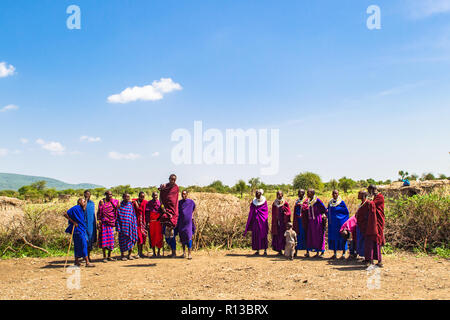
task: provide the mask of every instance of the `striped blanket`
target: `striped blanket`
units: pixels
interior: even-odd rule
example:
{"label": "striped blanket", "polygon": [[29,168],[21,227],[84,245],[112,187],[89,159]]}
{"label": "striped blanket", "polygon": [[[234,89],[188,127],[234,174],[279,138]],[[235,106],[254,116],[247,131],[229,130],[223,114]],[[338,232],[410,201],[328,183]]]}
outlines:
{"label": "striped blanket", "polygon": [[137,225],[137,221],[132,202],[121,202],[120,206],[117,211],[116,228],[119,234],[119,244],[121,252],[132,250],[138,238]]}

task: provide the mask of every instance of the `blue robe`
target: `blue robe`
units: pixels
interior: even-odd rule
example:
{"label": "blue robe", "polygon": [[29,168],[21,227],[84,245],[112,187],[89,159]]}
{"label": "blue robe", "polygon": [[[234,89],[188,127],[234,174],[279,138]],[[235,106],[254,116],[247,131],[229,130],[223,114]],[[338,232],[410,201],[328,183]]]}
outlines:
{"label": "blue robe", "polygon": [[349,212],[344,201],[341,201],[338,206],[333,206],[329,205],[327,214],[328,218],[328,249],[336,251],[340,250],[347,251],[347,242],[340,234],[340,230],[342,226],[349,218]]}
{"label": "blue robe", "polygon": [[357,254],[361,257],[364,257],[365,253],[364,237],[358,226],[356,226],[356,232],[357,236],[356,247]]}
{"label": "blue robe", "polygon": [[95,207],[95,203],[90,200],[87,202],[85,214],[86,228],[87,241],[88,249],[92,251],[93,244],[97,242],[97,229],[96,220]]}
{"label": "blue robe", "polygon": [[65,232],[71,234],[73,230],[74,255],[77,258],[83,258],[88,255],[87,250],[87,244],[86,223],[84,211],[82,207],[77,205],[68,210],[67,213],[70,218],[75,221],[79,226],[74,228],[74,224],[69,220],[68,226]]}
{"label": "blue robe", "polygon": [[303,227],[301,215],[301,203],[300,205],[296,205],[294,209],[294,219],[297,219],[298,225],[297,243],[296,250],[306,250],[306,235]]}

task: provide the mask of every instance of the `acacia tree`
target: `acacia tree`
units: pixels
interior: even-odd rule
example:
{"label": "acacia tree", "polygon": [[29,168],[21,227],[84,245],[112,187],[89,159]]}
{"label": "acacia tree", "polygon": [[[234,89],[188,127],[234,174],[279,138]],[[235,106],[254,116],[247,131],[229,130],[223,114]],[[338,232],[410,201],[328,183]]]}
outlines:
{"label": "acacia tree", "polygon": [[234,188],[236,191],[240,193],[240,197],[242,198],[243,197],[243,193],[247,190],[247,185],[244,180],[240,180],[235,184]]}
{"label": "acacia tree", "polygon": [[250,186],[251,191],[252,193],[257,189],[259,188],[262,182],[261,182],[260,178],[251,178],[248,182]]}
{"label": "acacia tree", "polygon": [[356,183],[355,181],[351,179],[344,176],[340,179],[339,180],[339,186],[343,191],[344,189],[344,193],[347,193],[349,189],[353,188]]}
{"label": "acacia tree", "polygon": [[39,181],[38,181],[31,184],[30,187],[36,189],[38,191],[43,191],[46,187],[47,182],[43,180]]}

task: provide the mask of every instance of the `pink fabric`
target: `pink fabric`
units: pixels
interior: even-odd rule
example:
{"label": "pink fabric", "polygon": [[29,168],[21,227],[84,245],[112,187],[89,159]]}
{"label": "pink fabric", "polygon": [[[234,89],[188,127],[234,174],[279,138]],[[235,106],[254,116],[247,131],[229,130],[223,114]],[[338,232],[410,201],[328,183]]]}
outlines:
{"label": "pink fabric", "polygon": [[354,216],[350,218],[341,226],[340,232],[344,232],[342,231],[347,230],[352,234],[352,239],[355,240],[356,240],[356,229],[357,223],[356,216]]}

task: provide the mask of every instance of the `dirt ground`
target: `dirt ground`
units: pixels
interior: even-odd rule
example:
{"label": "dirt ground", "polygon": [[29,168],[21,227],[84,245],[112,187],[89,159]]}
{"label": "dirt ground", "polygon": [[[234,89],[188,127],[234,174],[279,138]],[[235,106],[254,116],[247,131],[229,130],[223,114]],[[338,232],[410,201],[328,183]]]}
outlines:
{"label": "dirt ground", "polygon": [[64,272],[64,258],[29,258],[5,260],[0,261],[0,299],[200,299],[352,299],[450,299],[449,261],[441,258],[429,257],[417,257],[411,254],[401,253],[384,256],[384,268],[369,272],[358,262],[328,260],[332,252],[326,252],[324,258],[308,259],[302,257],[292,261],[277,257],[270,251],[267,257],[253,257],[250,250],[203,250],[194,253],[193,260],[178,258],[147,258],[129,261],[101,262],[100,256],[94,257],[95,268],[79,268],[80,288],[69,289],[66,284],[77,284],[73,280],[76,274],[69,268]]}

